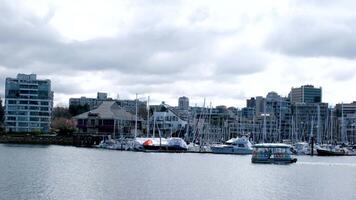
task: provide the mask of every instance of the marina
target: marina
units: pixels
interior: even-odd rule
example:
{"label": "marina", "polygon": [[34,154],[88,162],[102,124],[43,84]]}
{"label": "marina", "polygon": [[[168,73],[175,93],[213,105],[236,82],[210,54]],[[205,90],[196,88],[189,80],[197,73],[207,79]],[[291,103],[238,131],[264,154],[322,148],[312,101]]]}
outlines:
{"label": "marina", "polygon": [[298,162],[291,165],[259,165],[251,164],[251,155],[230,155],[179,153],[152,153],[121,151],[107,151],[107,150],[50,145],[32,145],[0,144],[1,171],[0,182],[1,199],[25,199],[29,200],[56,199],[143,199],[152,200],[169,198],[173,200],[186,199],[287,199],[295,200],[300,199],[310,200],[315,199],[355,199],[356,193],[354,187],[356,183],[356,157],[338,157],[298,156]]}

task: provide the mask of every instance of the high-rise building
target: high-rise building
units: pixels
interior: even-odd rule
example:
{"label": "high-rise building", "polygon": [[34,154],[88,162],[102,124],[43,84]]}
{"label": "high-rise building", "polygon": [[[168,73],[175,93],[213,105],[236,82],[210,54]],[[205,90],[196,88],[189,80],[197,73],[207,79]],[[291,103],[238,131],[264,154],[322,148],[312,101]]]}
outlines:
{"label": "high-rise building", "polygon": [[298,88],[292,88],[290,93],[289,96],[291,103],[321,103],[322,101],[322,88],[316,88],[312,85],[304,85]]}
{"label": "high-rise building", "polygon": [[184,96],[180,97],[179,96],[178,105],[178,109],[181,110],[188,110],[189,108],[189,98],[188,98]]}
{"label": "high-rise building", "polygon": [[51,124],[51,117],[53,105],[53,93],[51,89],[51,81],[47,79],[45,80],[38,80],[35,74],[18,74],[16,78],[6,78],[5,89],[5,121],[6,131],[11,132],[28,132],[37,131],[48,132]]}
{"label": "high-rise building", "polygon": [[255,112],[257,116],[260,115],[265,112],[265,106],[266,100],[265,98],[261,96],[257,96],[255,102],[256,105]]}
{"label": "high-rise building", "polygon": [[246,107],[251,108],[255,108],[256,106],[256,99],[254,97],[250,97],[252,98],[246,100]]}

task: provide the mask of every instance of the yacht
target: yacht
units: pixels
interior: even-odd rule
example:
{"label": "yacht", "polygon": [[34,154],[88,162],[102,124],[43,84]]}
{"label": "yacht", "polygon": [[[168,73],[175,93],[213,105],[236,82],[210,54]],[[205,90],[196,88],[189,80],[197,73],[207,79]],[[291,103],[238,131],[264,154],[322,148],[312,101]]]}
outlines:
{"label": "yacht", "polygon": [[167,148],[168,150],[177,151],[186,151],[188,150],[188,146],[185,141],[181,138],[177,137],[172,137],[168,139],[167,144]]}
{"label": "yacht", "polygon": [[252,155],[252,160],[251,158],[252,163],[256,163],[275,164],[286,164],[293,163],[297,162],[297,159],[292,157],[291,146],[286,144],[280,143],[264,143],[260,144],[257,144],[253,146],[254,149]]}
{"label": "yacht", "polygon": [[213,153],[220,154],[238,154],[242,155],[251,154],[253,149],[252,150],[252,145],[251,143],[246,136],[244,136],[240,138],[235,138],[232,140],[226,141],[228,142],[222,145],[215,145],[211,147],[212,154]]}

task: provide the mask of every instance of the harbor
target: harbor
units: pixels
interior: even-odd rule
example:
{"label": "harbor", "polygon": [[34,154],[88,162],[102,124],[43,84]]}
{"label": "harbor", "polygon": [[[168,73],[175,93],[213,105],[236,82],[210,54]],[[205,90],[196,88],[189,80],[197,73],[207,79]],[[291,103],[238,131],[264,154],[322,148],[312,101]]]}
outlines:
{"label": "harbor", "polygon": [[78,148],[69,146],[45,145],[0,144],[0,152],[2,177],[0,176],[0,189],[3,199],[25,199],[29,200],[56,199],[131,199],[135,200],[144,199],[170,199],[174,200],[185,199],[287,199],[295,200],[300,199],[310,200],[315,199],[331,200],[336,199],[353,199],[356,195],[354,188],[356,177],[356,157],[341,157],[297,156],[298,162],[291,165],[256,165],[251,163],[251,155],[235,155],[176,153],[152,153],[121,151],[112,151],[90,148]]}

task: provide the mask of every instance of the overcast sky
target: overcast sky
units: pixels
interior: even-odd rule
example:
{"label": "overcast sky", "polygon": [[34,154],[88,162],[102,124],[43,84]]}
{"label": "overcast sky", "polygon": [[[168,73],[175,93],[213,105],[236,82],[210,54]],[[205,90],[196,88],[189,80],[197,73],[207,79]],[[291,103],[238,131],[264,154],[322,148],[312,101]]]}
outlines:
{"label": "overcast sky", "polygon": [[163,101],[176,106],[178,96],[189,96],[191,104],[202,105],[203,99],[215,105],[244,106],[246,97],[264,96],[270,91],[274,91],[283,96],[287,96],[291,88],[309,84],[323,88],[323,101],[333,104],[341,102],[350,102],[356,100],[356,11],[356,1],[302,0],[293,1],[281,0],[261,1],[189,0],[185,1],[161,0],[74,0],[55,0],[51,1],[39,0],[0,0],[0,96],[4,98],[4,87],[5,77],[15,77],[17,73],[36,73],[40,79],[51,79],[55,97],[55,105],[66,105],[70,97],[95,97],[97,91],[108,92],[112,98],[133,98],[137,92],[142,100],[149,95],[154,104]]}

